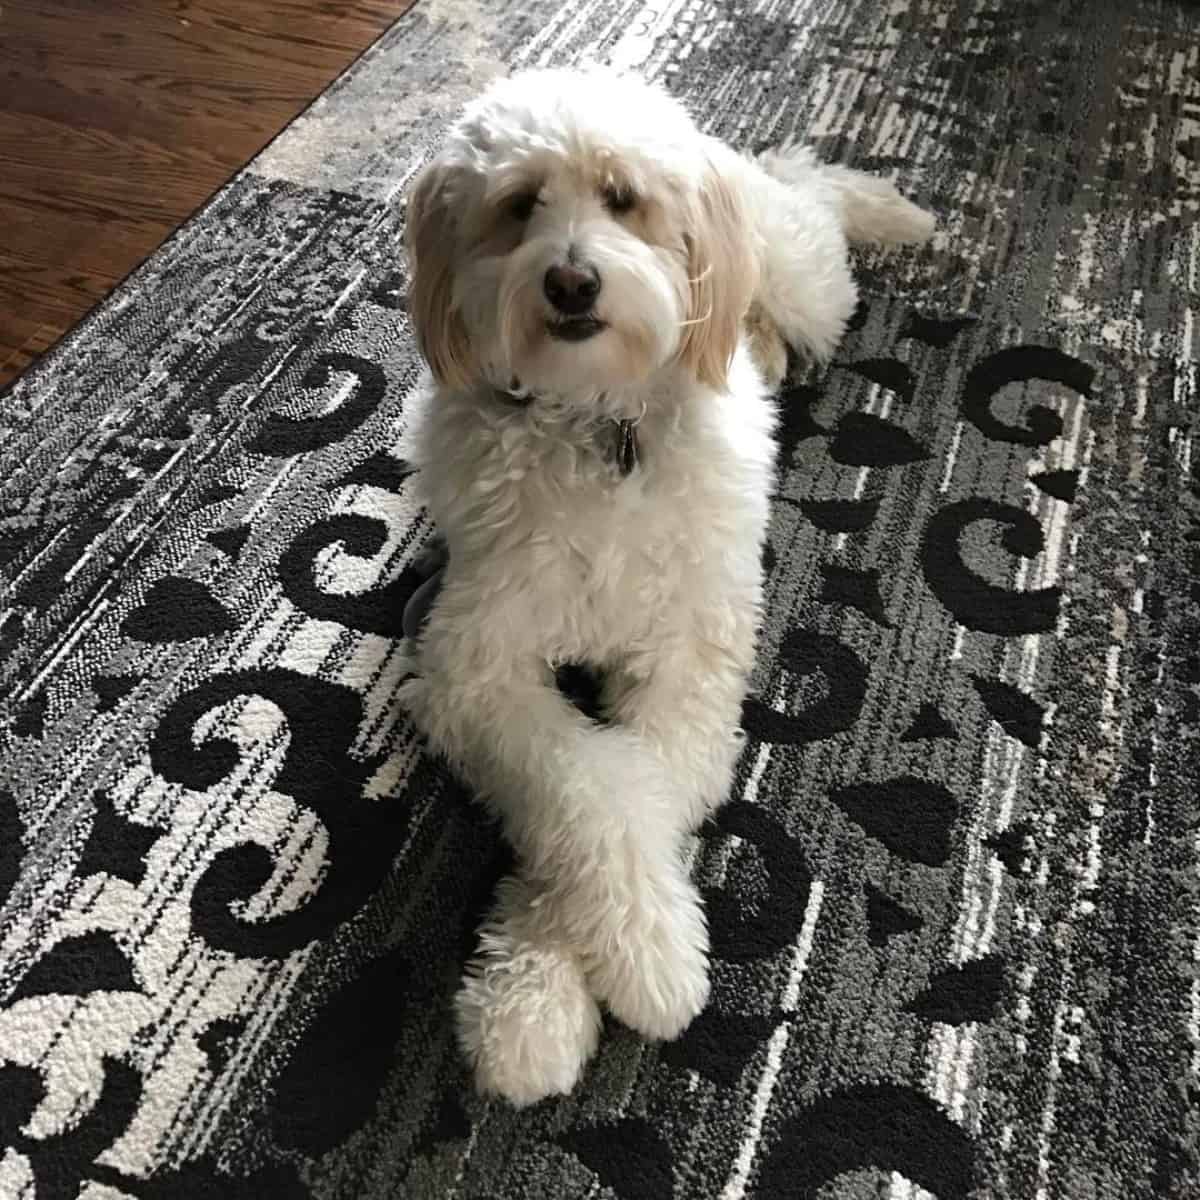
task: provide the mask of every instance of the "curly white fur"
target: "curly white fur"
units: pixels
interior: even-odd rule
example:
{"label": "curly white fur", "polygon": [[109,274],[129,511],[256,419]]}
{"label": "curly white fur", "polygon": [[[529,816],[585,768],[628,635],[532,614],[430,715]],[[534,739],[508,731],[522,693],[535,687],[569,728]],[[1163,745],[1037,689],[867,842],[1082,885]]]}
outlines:
{"label": "curly white fur", "polygon": [[[775,412],[743,328],[752,304],[794,346],[823,361],[833,352],[857,303],[847,240],[899,243],[925,240],[934,222],[887,183],[789,151],[750,161],[699,132],[683,108],[659,88],[605,71],[535,71],[496,83],[461,119],[410,192],[411,318],[434,377],[414,410],[411,445],[435,523],[450,545],[446,580],[417,647],[417,674],[404,697],[421,728],[489,802],[519,854],[519,875],[504,882],[458,999],[459,1036],[482,1089],[522,1104],[571,1089],[597,1044],[600,1003],[648,1038],[673,1039],[703,1009],[709,991],[704,909],[684,862],[684,838],[726,795],[740,741],[739,714],[754,655],[760,604],[760,559],[773,472]],[[582,659],[605,670],[606,727],[587,720],[555,690],[554,665]],[[584,316],[562,315],[547,297],[546,272],[566,262],[595,274],[601,288]],[[612,455],[616,420],[636,420],[641,462],[626,476]]]}

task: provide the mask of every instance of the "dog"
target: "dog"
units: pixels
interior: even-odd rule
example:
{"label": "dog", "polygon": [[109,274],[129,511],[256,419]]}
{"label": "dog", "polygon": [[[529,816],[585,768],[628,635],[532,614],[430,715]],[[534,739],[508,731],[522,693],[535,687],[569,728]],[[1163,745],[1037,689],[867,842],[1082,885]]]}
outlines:
{"label": "dog", "polygon": [[[775,464],[773,391],[786,371],[786,344],[820,364],[830,359],[857,304],[848,245],[922,243],[935,221],[888,182],[787,149],[750,160],[704,132],[662,87],[597,67],[534,70],[497,81],[466,110],[407,192],[408,315],[430,374],[405,413],[409,455],[448,557],[440,588],[421,625],[402,699],[428,741],[484,798],[516,851],[518,871],[503,881],[456,1000],[457,1035],[481,1090],[522,1106],[572,1089],[598,1045],[601,1005],[646,1039],[675,1039],[702,1010],[709,994],[708,933],[701,899],[688,873],[688,836],[726,797],[743,737],[739,724],[760,620],[763,550]],[[556,688],[556,667],[580,661],[600,670],[602,722],[587,717]]]}

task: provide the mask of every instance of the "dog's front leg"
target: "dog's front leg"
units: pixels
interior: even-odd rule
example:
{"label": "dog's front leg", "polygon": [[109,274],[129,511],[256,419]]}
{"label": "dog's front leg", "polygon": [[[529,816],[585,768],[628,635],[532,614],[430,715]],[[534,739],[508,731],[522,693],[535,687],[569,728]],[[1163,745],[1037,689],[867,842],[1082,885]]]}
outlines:
{"label": "dog's front leg", "polygon": [[604,701],[607,714],[652,747],[680,787],[684,828],[694,829],[727,798],[734,766],[745,739],[739,723],[754,653],[757,601],[747,597],[740,612],[719,637],[693,629],[663,637],[657,646],[630,656],[607,680]]}
{"label": "dog's front leg", "polygon": [[455,1003],[458,1039],[482,1093],[500,1095],[519,1107],[571,1091],[597,1047],[601,1022],[599,1008],[588,984],[582,960],[574,946],[565,939],[542,892],[518,873],[500,883],[493,909],[480,930],[478,950],[466,973]]}
{"label": "dog's front leg", "polygon": [[521,861],[520,879],[506,881],[458,1000],[460,1035],[482,1088],[523,1104],[571,1087],[596,1043],[597,1013],[588,988],[619,1018],[649,1037],[675,1037],[703,1007],[708,994],[707,933],[700,900],[681,859],[681,834],[686,821],[681,788],[657,753],[634,731],[616,726],[602,729],[582,716],[556,691],[550,670],[534,654],[509,656],[499,663],[494,639],[483,645],[471,633],[456,633],[435,610],[422,647],[423,675],[405,685],[405,701],[435,747],[455,763],[496,812]]}

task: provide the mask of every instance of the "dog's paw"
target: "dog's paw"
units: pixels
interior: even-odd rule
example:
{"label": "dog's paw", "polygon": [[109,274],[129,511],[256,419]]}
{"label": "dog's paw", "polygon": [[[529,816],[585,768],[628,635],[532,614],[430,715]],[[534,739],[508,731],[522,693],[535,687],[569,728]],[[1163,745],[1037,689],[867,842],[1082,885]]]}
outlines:
{"label": "dog's paw", "polygon": [[455,1001],[459,1044],[473,1068],[477,1087],[484,1095],[498,1095],[521,1108],[552,1095],[570,1093],[597,1048],[601,1017],[578,959],[558,946],[513,942],[505,947],[494,946],[468,972]]}
{"label": "dog's paw", "polygon": [[786,342],[780,331],[761,305],[756,301],[751,304],[743,322],[752,360],[758,368],[769,391],[777,393],[784,381],[788,366]]}
{"label": "dog's paw", "polygon": [[607,954],[589,962],[588,979],[594,992],[620,1021],[649,1039],[669,1041],[679,1036],[705,1007],[709,994],[708,933],[700,899],[690,883],[673,891],[671,901],[630,914]]}

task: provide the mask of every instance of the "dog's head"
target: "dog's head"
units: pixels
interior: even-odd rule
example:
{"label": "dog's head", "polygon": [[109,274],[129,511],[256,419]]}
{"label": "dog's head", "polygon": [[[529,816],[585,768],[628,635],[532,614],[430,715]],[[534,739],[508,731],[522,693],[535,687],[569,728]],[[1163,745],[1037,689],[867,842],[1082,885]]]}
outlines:
{"label": "dog's head", "polygon": [[585,398],[636,383],[676,361],[709,386],[722,386],[755,284],[757,261],[736,156],[720,143],[700,133],[681,105],[655,86],[604,71],[545,70],[496,82],[453,127],[442,153],[419,174],[409,195],[407,238],[411,267],[410,312],[423,353],[440,383],[464,388],[480,380],[566,398]]}

